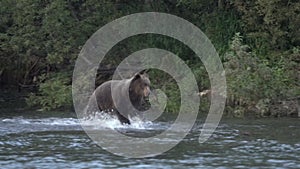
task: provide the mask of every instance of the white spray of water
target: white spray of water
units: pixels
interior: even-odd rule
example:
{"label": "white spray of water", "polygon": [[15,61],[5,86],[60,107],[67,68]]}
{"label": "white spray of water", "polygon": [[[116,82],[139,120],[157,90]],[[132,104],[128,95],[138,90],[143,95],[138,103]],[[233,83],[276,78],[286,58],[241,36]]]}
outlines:
{"label": "white spray of water", "polygon": [[56,126],[80,126],[80,124],[88,127],[92,129],[150,129],[153,127],[153,123],[150,121],[144,121],[138,117],[134,117],[129,119],[132,123],[129,125],[125,124],[121,124],[119,120],[114,116],[112,116],[106,113],[101,112],[97,112],[95,116],[95,117],[88,119],[66,118],[53,117],[45,118],[25,118],[21,116],[12,118],[8,118],[0,119],[0,123],[14,124],[25,125],[35,125]]}
{"label": "white spray of water", "polygon": [[76,125],[74,126],[80,125],[79,120],[75,118],[58,118],[54,117],[48,118],[41,118],[37,119],[33,118],[23,118],[21,115],[20,117],[10,118],[3,119],[0,121],[7,123],[27,124],[36,125],[45,125],[62,126],[71,126]]}
{"label": "white spray of water", "polygon": [[117,117],[113,116],[110,115],[104,112],[96,112],[94,117],[92,118],[86,119],[82,119],[81,122],[82,125],[91,127],[94,129],[108,128],[111,129],[118,129],[122,128],[127,129],[125,128],[132,129],[149,129],[149,128],[152,124],[152,122],[150,121],[144,121],[140,118],[139,117],[135,117],[129,118],[131,124],[121,124]]}

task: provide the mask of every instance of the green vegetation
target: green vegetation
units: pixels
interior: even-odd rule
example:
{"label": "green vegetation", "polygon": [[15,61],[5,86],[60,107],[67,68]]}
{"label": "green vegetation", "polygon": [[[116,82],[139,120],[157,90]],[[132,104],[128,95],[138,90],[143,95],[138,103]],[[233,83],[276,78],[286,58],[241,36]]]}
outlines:
{"label": "green vegetation", "polygon": [[[249,114],[260,117],[269,116],[284,116],[297,114],[297,108],[300,92],[299,84],[300,40],[300,2],[293,0],[253,0],[249,1],[241,0],[230,1],[224,0],[213,1],[209,0],[136,0],[104,0],[100,1],[90,0],[55,0],[51,1],[39,0],[0,0],[0,59],[0,85],[13,89],[17,87],[30,93],[27,97],[27,104],[44,110],[59,109],[72,109],[71,86],[72,73],[77,56],[87,39],[98,29],[105,24],[127,14],[150,11],[170,13],[188,20],[200,28],[212,41],[219,53],[226,70],[228,89],[228,99],[226,111],[229,116],[243,117]],[[116,67],[121,60],[133,52],[146,48],[155,47],[168,50],[179,56],[192,68],[201,91],[210,88],[209,80],[205,68],[200,61],[188,47],[173,39],[158,35],[139,35],[127,39],[121,42],[112,49],[102,63],[101,67],[110,68]],[[169,99],[166,111],[173,112],[178,111],[180,101],[178,88],[174,80],[166,74],[160,71],[152,71],[149,75],[155,87],[165,91]],[[111,78],[112,73],[100,72],[96,84],[98,85]],[[210,99],[203,99],[201,111],[207,112]],[[155,79],[151,77],[164,77],[164,79]]]}
{"label": "green vegetation", "polygon": [[233,114],[236,116],[243,116],[245,112],[253,111],[255,115],[260,117],[269,116],[281,116],[281,111],[295,111],[290,114],[297,113],[296,102],[294,103],[294,107],[290,107],[291,110],[287,110],[281,109],[276,112],[269,110],[275,107],[273,106],[278,106],[278,103],[287,99],[294,98],[300,94],[300,91],[296,81],[299,72],[297,63],[291,60],[290,55],[294,55],[296,53],[290,54],[282,54],[284,53],[273,54],[273,60],[257,56],[254,52],[250,52],[250,49],[248,45],[243,45],[242,38],[238,32],[234,37],[230,46],[230,50],[225,54],[224,59],[225,59],[224,63],[227,76],[228,94],[229,97],[228,102],[228,107],[234,107],[238,114]]}

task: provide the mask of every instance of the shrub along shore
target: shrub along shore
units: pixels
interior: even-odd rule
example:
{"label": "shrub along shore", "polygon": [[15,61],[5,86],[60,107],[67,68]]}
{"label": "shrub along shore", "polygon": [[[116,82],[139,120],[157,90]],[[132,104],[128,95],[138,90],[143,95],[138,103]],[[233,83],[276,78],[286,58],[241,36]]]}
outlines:
{"label": "shrub along shore", "polygon": [[[75,61],[83,45],[94,32],[104,25],[122,16],[139,12],[160,12],[169,13],[184,18],[198,27],[207,35],[214,45],[218,52],[226,72],[227,86],[227,99],[225,115],[235,117],[246,117],[250,116],[261,117],[300,117],[300,63],[300,2],[293,0],[255,0],[251,1],[237,0],[233,1],[223,0],[214,1],[208,0],[165,0],[161,1],[153,0],[105,0],[101,1],[91,0],[55,0],[51,1],[37,0],[30,1],[24,0],[1,0],[0,5],[0,55],[1,59],[0,68],[0,83],[2,89],[14,93],[20,92],[25,100],[28,107],[45,111],[52,110],[72,110],[72,97],[71,93],[72,75]],[[192,70],[196,78],[200,91],[211,89],[206,69],[197,56],[186,46],[180,42],[171,38],[159,35],[147,34],[130,37],[124,40],[111,49],[101,64],[96,81],[96,86],[112,77],[113,71],[124,58],[134,52],[146,48],[161,48],[172,52],[180,57]],[[151,70],[149,74],[154,88],[159,88],[165,92],[169,98],[166,109],[167,112],[178,112],[180,103],[180,92],[174,80],[167,74],[158,70]],[[207,112],[209,107],[209,98],[203,96],[200,109],[201,114]],[[4,94],[1,105],[12,100],[9,92]]]}

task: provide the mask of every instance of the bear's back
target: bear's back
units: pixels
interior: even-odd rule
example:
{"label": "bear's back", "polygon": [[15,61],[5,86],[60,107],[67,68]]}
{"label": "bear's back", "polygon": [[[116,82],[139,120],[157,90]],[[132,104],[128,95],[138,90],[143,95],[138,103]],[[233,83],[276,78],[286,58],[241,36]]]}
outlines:
{"label": "bear's back", "polygon": [[[116,107],[115,105],[122,100],[119,100],[127,95],[128,89],[129,88],[125,86],[129,86],[128,83],[131,83],[126,79],[124,80],[112,80],[105,82],[98,87],[97,88],[95,91],[94,95],[96,96],[97,103],[100,109],[102,110],[106,110],[115,109]],[[116,96],[113,101],[112,95],[113,93],[115,97]]]}

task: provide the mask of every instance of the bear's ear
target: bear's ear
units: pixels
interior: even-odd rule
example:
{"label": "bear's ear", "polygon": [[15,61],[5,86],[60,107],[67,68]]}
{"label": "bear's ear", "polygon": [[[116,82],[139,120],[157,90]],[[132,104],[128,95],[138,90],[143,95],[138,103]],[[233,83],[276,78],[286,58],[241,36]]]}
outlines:
{"label": "bear's ear", "polygon": [[137,80],[137,79],[141,78],[141,74],[140,73],[136,73],[134,76],[133,80]]}
{"label": "bear's ear", "polygon": [[[133,80],[137,80],[138,79],[143,77],[141,76],[145,76],[143,75],[149,71],[149,69],[145,69],[139,72],[134,75]],[[146,75],[147,77],[147,74]]]}
{"label": "bear's ear", "polygon": [[145,69],[139,72],[139,74],[142,74],[150,72],[149,71],[149,69]]}

